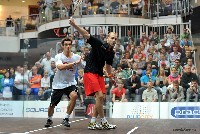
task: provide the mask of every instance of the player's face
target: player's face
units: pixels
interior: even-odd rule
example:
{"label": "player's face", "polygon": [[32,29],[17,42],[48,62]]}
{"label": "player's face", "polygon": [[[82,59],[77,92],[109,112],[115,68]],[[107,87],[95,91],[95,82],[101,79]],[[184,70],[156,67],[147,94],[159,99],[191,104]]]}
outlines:
{"label": "player's face", "polygon": [[117,39],[117,37],[115,33],[110,33],[110,34],[107,40],[107,43],[113,47],[115,46]]}
{"label": "player's face", "polygon": [[63,47],[65,51],[70,51],[72,46],[72,45],[71,41],[64,41]]}

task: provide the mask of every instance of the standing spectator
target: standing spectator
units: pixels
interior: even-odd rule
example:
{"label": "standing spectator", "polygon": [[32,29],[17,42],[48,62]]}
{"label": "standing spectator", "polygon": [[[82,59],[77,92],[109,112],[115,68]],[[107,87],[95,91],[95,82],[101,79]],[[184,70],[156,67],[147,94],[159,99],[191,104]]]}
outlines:
{"label": "standing spectator", "polygon": [[186,101],[189,102],[198,102],[200,98],[200,86],[199,88],[197,80],[192,80],[190,86],[191,87],[187,89],[187,94]]}
{"label": "standing spectator", "polygon": [[145,92],[142,93],[142,98],[143,102],[157,102],[158,98],[158,96],[157,92],[153,87],[152,89],[153,84],[150,80],[147,84],[147,89],[143,91]]}
{"label": "standing spectator", "polygon": [[45,17],[47,22],[52,20],[52,6],[53,0],[45,0],[45,4],[44,5],[46,6],[45,11]]}
{"label": "standing spectator", "polygon": [[80,106],[82,107],[84,103],[84,99],[83,94],[84,96],[84,85],[83,81],[84,83],[83,79],[84,71],[83,69],[79,69],[78,72],[78,80],[77,85],[78,91],[78,95],[80,99]]}
{"label": "standing spectator", "polygon": [[14,81],[15,85],[14,89],[13,90],[13,100],[19,100],[24,99],[25,95],[24,97],[27,87],[28,89],[28,76],[26,75],[24,75],[24,69],[23,67],[19,69],[19,73],[17,73],[17,74]]}
{"label": "standing spectator", "polygon": [[40,62],[36,62],[35,65],[36,66],[38,71],[36,72],[39,74],[43,77],[44,77],[44,70],[41,66],[41,63]]}
{"label": "standing spectator", "polygon": [[112,102],[127,102],[127,99],[125,98],[126,90],[124,87],[123,81],[122,80],[118,80],[117,83],[117,87],[112,90]]}
{"label": "standing spectator", "polygon": [[10,79],[11,77],[14,81],[15,77],[15,70],[12,66],[9,70]]}
{"label": "standing spectator", "polygon": [[6,20],[6,27],[13,27],[14,25],[13,24],[13,20],[10,14]]}
{"label": "standing spectator", "polygon": [[39,98],[38,93],[41,89],[42,91],[41,86],[41,82],[42,76],[38,74],[37,73],[37,68],[38,67],[34,66],[32,68],[32,76],[29,81],[30,89],[28,88],[26,91],[27,95],[33,95],[33,99],[36,100],[40,99]]}
{"label": "standing spectator", "polygon": [[4,74],[4,78],[1,79],[2,91],[3,99],[6,100],[11,100],[12,98],[12,94],[14,83],[14,81],[11,77],[10,79],[10,75],[8,71],[7,70]]}
{"label": "standing spectator", "polygon": [[41,66],[42,66],[44,70],[50,71],[51,69],[51,61],[55,61],[55,59],[51,57],[51,53],[49,52],[47,52],[44,59],[43,58],[41,62]]}
{"label": "standing spectator", "polygon": [[171,102],[184,102],[185,101],[184,98],[185,97],[184,94],[183,87],[179,86],[179,84],[178,80],[174,80],[176,81],[173,81],[173,86],[168,88],[169,94],[170,103]]}
{"label": "standing spectator", "polygon": [[38,92],[38,97],[39,95],[40,99],[42,98],[47,99],[45,98],[44,97],[45,92],[49,92],[48,91],[50,87],[50,78],[48,72],[49,71],[44,71],[44,77],[42,77],[41,82],[41,89],[43,89]]}

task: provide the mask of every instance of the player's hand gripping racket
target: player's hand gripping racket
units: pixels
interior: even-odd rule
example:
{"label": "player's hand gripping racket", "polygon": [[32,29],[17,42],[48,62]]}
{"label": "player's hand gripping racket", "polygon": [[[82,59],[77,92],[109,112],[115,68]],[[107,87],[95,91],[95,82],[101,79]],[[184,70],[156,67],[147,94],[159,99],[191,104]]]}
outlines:
{"label": "player's hand gripping racket", "polygon": [[72,0],[72,1],[74,5],[73,12],[72,13],[72,17],[71,15],[70,20],[73,16],[78,7],[81,5],[82,1],[83,0]]}

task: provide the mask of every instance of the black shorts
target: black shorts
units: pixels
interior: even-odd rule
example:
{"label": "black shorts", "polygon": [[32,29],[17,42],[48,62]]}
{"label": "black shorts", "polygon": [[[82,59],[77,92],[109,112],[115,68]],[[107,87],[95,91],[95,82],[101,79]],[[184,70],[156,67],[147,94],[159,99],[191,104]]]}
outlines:
{"label": "black shorts", "polygon": [[78,92],[77,91],[77,89],[75,85],[74,85],[67,87],[63,89],[54,89],[51,95],[51,105],[50,103],[51,107],[53,105],[57,106],[57,105],[60,101],[62,97],[64,94],[67,95],[67,96],[70,100],[70,97],[69,96],[72,91]]}

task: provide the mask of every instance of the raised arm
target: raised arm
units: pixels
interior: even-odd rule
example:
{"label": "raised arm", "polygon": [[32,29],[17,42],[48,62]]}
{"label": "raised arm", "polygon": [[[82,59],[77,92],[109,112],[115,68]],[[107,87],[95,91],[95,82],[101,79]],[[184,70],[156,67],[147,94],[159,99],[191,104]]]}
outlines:
{"label": "raised arm", "polygon": [[69,20],[69,24],[75,28],[79,33],[83,35],[85,39],[89,39],[90,38],[90,34],[84,29],[76,24],[73,18],[70,18]]}

